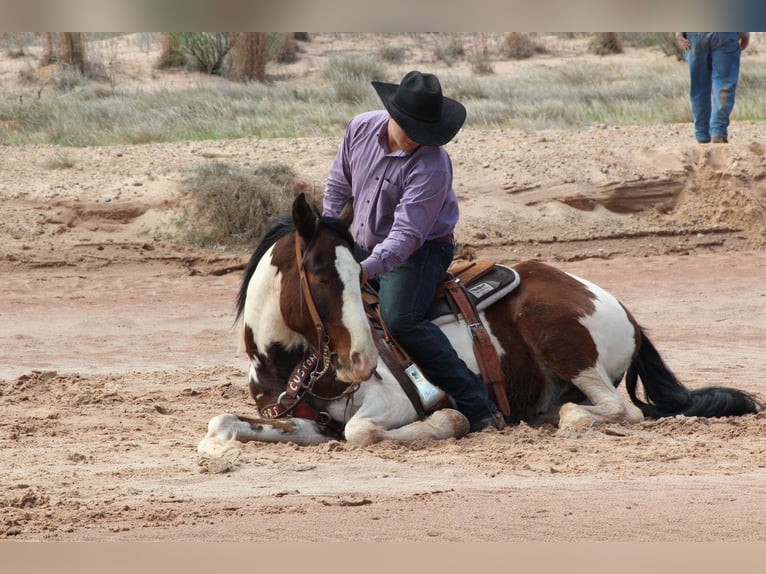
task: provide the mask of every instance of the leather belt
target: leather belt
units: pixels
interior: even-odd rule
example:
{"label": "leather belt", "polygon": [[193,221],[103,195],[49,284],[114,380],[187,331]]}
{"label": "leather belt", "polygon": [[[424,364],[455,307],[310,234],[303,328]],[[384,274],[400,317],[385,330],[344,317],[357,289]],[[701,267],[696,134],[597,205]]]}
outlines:
{"label": "leather belt", "polygon": [[454,233],[450,233],[431,240],[430,241],[442,242],[449,243],[454,245],[455,241],[454,237]]}

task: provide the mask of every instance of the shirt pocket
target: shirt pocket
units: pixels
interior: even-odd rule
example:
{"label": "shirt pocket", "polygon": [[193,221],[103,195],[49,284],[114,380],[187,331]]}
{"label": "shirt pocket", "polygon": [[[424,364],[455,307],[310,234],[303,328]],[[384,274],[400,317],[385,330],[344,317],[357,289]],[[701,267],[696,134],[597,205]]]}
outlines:
{"label": "shirt pocket", "polygon": [[403,192],[402,187],[393,182],[388,179],[384,179],[381,185],[379,200],[380,215],[384,217],[387,216],[393,217],[393,213],[401,200]]}

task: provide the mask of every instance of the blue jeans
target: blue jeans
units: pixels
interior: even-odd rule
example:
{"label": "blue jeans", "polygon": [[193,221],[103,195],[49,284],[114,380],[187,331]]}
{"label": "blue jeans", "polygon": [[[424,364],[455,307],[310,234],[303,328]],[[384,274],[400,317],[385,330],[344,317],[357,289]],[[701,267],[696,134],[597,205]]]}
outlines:
{"label": "blue jeans", "polygon": [[[430,381],[441,388],[453,398],[459,411],[473,423],[487,416],[495,410],[486,388],[479,376],[471,371],[458,356],[448,339],[441,329],[425,318],[438,285],[445,275],[454,255],[454,247],[451,243],[440,241],[429,241],[393,270],[379,276],[379,299],[383,317],[393,337],[399,342]],[[356,258],[361,261],[368,255],[357,246],[355,252]]]}
{"label": "blue jeans", "polygon": [[696,139],[701,142],[709,142],[712,136],[727,137],[729,118],[734,106],[736,90],[739,74],[741,49],[737,32],[687,32],[686,37],[691,43],[691,48],[685,52],[690,74],[690,96]]}

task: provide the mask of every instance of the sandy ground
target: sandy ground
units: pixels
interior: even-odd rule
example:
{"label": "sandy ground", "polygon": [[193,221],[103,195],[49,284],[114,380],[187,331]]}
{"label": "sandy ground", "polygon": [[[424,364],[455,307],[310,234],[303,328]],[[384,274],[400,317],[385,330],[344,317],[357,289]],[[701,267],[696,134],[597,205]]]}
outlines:
{"label": "sandy ground", "polygon": [[[195,452],[209,419],[222,411],[253,414],[246,388],[246,359],[237,351],[232,311],[241,273],[227,271],[246,260],[248,252],[198,250],[175,241],[173,220],[184,206],[179,184],[194,165],[217,160],[246,164],[273,159],[289,162],[303,178],[321,183],[338,141],[320,138],[301,140],[246,140],[62,150],[48,145],[5,148],[0,155],[0,394],[0,536],[15,540],[77,541],[138,540],[191,541],[766,541],[766,414],[716,420],[677,418],[560,434],[551,426],[493,429],[454,441],[351,447],[339,441],[315,447],[250,444],[222,459],[203,459]],[[766,161],[762,124],[734,122],[728,146],[699,146],[692,141],[690,126],[608,127],[562,132],[465,131],[450,146],[463,213],[459,234],[465,254],[507,263],[536,257],[596,282],[616,294],[647,329],[669,365],[689,387],[724,384],[766,396],[764,374],[766,310]],[[68,170],[52,167],[63,153],[74,166]]]}

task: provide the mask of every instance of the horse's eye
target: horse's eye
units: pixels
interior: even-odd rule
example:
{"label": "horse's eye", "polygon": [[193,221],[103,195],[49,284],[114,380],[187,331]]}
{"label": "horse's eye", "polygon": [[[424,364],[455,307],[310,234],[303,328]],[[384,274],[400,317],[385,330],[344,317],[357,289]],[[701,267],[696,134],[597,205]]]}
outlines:
{"label": "horse's eye", "polygon": [[319,284],[324,285],[329,285],[331,281],[331,276],[328,272],[324,271],[314,272],[314,278]]}

